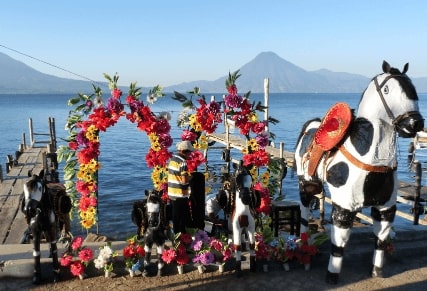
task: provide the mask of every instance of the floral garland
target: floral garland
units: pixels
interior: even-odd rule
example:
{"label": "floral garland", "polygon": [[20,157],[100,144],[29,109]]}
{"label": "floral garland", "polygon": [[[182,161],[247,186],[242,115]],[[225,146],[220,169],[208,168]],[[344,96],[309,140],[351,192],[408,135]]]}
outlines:
{"label": "floral garland", "polygon": [[[139,98],[141,94],[140,88],[136,88],[135,83],[131,83],[126,101],[126,105],[130,108],[130,112],[126,112],[121,101],[122,91],[116,84],[119,78],[116,74],[112,79],[109,75],[103,74],[109,82],[109,87],[111,91],[111,95],[105,107],[102,100],[102,92],[100,88],[94,86],[94,94],[88,95],[79,94],[79,96],[68,101],[69,106],[77,106],[68,116],[66,127],[69,131],[68,146],[61,146],[58,150],[58,160],[67,162],[64,168],[64,179],[67,192],[72,197],[75,205],[79,195],[77,205],[81,225],[87,230],[97,223],[97,198],[98,172],[102,165],[98,161],[100,150],[99,133],[104,132],[110,127],[115,125],[123,115],[130,121],[135,124],[139,130],[145,131],[149,138],[151,146],[146,156],[147,167],[153,168],[151,177],[155,190],[167,189],[167,162],[172,154],[168,149],[173,141],[169,133],[170,127],[167,114],[155,115],[148,106],[143,103]],[[151,102],[162,96],[161,87],[157,86],[149,91],[148,101]],[[73,181],[77,177],[77,182]]]}

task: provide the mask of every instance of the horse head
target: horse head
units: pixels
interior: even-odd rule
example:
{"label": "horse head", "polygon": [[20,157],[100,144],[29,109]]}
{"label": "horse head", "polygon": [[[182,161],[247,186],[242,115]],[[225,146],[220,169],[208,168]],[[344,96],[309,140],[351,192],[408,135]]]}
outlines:
{"label": "horse head", "polygon": [[145,189],[145,194],[147,197],[146,204],[147,226],[150,227],[156,227],[160,225],[161,223],[161,202],[162,204],[161,196],[163,192],[164,191],[158,191],[153,189],[149,191]]}
{"label": "horse head", "polygon": [[[358,113],[357,117],[361,117],[369,119],[379,119],[383,120],[394,128],[398,132],[399,136],[406,138],[414,137],[418,131],[424,130],[424,120],[419,111],[418,102],[418,96],[415,88],[410,78],[406,74],[409,66],[407,62],[402,71],[392,67],[384,60],[382,67],[383,73],[376,76],[372,79],[369,85],[363,94],[359,104]],[[378,96],[374,99],[372,96]]]}
{"label": "horse head", "polygon": [[42,199],[44,187],[43,186],[43,171],[38,175],[34,175],[31,171],[27,174],[30,178],[25,182],[23,187],[24,193],[24,199],[22,202],[21,210],[24,213],[28,224],[31,218],[35,217],[40,211],[40,203]]}
{"label": "horse head", "polygon": [[244,205],[250,205],[252,201],[252,194],[251,190],[252,182],[252,178],[247,169],[241,163],[235,173],[236,193]]}

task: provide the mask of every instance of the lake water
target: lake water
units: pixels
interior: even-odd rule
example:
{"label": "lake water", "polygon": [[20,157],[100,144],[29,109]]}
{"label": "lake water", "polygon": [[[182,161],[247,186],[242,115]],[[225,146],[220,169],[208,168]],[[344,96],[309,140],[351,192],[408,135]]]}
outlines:
{"label": "lake water", "polygon": [[[150,176],[151,170],[146,166],[145,157],[149,144],[146,134],[139,131],[123,117],[116,126],[109,128],[107,132],[101,134],[101,150],[100,161],[102,165],[99,175],[99,218],[98,231],[115,239],[124,239],[128,236],[135,233],[136,227],[131,220],[131,213],[133,201],[143,198],[144,190],[152,187]],[[74,95],[0,95],[0,108],[2,115],[0,122],[0,161],[4,169],[7,154],[14,154],[21,142],[22,134],[26,133],[27,145],[29,141],[28,119],[33,119],[34,132],[48,133],[48,117],[55,117],[58,146],[64,143],[63,139],[67,138],[67,132],[64,128],[69,109],[66,102]],[[278,124],[269,126],[270,131],[276,135],[275,143],[284,142],[286,151],[293,151],[298,134],[305,121],[314,117],[323,117],[327,110],[336,102],[347,102],[352,108],[356,108],[360,98],[360,94],[292,94],[270,94],[269,103],[269,115],[279,120]],[[171,94],[167,94],[151,107],[154,112],[169,111],[172,115],[172,136],[178,140],[182,130],[176,126],[176,119],[182,108],[181,104],[171,98]],[[399,179],[413,182],[413,173],[408,171],[408,165],[407,158],[410,139],[399,138],[399,166],[398,173]],[[283,192],[287,199],[298,200],[297,178],[289,171],[283,182]],[[220,151],[217,157],[215,151],[209,153],[209,164],[215,167],[221,167]],[[427,117],[427,94],[419,94],[421,113]],[[74,234],[85,233],[74,218],[72,231]],[[251,94],[251,100],[264,101],[264,94]],[[204,94],[208,97],[214,95],[217,99],[222,98],[222,94]],[[95,227],[91,232],[97,232]],[[172,145],[171,150],[176,150]]]}

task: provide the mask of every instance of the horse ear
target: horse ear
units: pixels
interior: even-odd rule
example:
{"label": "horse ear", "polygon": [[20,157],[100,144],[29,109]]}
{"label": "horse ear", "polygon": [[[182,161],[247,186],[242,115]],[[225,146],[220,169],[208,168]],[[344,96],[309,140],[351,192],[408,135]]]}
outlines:
{"label": "horse ear", "polygon": [[409,63],[406,63],[404,66],[402,73],[402,74],[406,74],[406,72],[407,72],[409,67]]}
{"label": "horse ear", "polygon": [[382,66],[383,72],[385,73],[389,73],[391,69],[391,67],[388,62],[387,63],[384,59]]}

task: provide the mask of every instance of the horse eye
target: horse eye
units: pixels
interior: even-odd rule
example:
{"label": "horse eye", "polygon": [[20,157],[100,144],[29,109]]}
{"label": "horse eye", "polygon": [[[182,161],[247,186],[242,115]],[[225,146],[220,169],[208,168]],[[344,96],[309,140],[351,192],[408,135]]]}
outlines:
{"label": "horse eye", "polygon": [[385,85],[384,88],[383,92],[384,90],[384,94],[388,94],[389,93],[389,89],[387,85]]}

